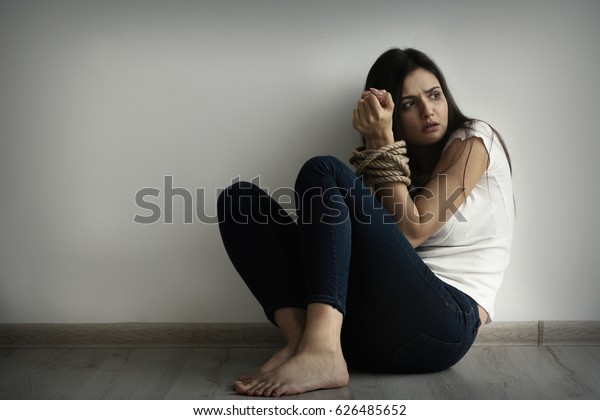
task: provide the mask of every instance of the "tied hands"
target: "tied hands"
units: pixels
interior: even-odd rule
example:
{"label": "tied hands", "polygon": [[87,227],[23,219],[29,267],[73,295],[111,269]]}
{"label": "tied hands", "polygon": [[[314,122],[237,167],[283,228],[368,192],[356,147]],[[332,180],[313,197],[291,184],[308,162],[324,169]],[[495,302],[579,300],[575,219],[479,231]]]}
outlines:
{"label": "tied hands", "polygon": [[365,146],[354,149],[349,161],[356,168],[356,174],[363,177],[364,185],[373,186],[380,184],[394,182],[401,182],[407,186],[411,185],[410,170],[404,141],[395,142],[392,129],[394,104],[391,94],[387,91],[370,88],[370,90],[362,93],[353,114],[353,127],[362,134],[365,140]]}
{"label": "tied hands", "polygon": [[392,130],[392,120],[394,108],[394,103],[391,95],[388,91],[373,88],[362,93],[356,107],[353,112],[353,126],[365,139],[366,145],[366,149],[378,149],[383,146],[394,143],[394,136]]}

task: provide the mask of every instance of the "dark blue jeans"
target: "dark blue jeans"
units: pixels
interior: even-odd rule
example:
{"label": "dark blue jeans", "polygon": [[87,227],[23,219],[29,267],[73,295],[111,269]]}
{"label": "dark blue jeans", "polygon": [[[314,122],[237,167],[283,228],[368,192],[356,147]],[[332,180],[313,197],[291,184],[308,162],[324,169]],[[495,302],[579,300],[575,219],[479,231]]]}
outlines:
{"label": "dark blue jeans", "polygon": [[234,266],[273,323],[273,311],[283,307],[305,307],[311,303],[326,303],[343,312],[342,345],[344,355],[350,367],[392,372],[431,372],[449,368],[461,359],[475,340],[480,323],[477,304],[471,297],[438,279],[423,262],[378,199],[346,165],[334,157],[315,157],[306,162],[300,171],[295,186],[297,217],[295,221],[265,192],[251,183],[239,182],[222,192],[218,201],[219,228],[226,250]]}

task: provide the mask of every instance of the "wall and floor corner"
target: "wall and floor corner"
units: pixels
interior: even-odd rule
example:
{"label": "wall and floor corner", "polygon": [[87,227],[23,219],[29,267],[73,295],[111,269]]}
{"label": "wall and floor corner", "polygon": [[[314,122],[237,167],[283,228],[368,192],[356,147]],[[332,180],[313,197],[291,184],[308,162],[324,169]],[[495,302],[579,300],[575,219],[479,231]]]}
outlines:
{"label": "wall and floor corner", "polygon": [[[0,324],[158,323],[264,323],[263,314],[231,266],[219,238],[214,209],[217,193],[235,178],[254,179],[271,191],[292,186],[297,169],[309,156],[328,153],[345,160],[360,140],[351,125],[351,114],[368,69],[376,57],[390,46],[415,47],[430,53],[444,71],[457,101],[466,113],[488,121],[503,133],[513,158],[515,195],[518,213],[511,266],[497,300],[497,322],[600,321],[597,238],[600,226],[595,210],[600,191],[592,185],[600,145],[595,124],[599,109],[600,3],[585,1],[381,1],[365,2],[319,1],[295,2],[259,1],[81,2],[2,1],[0,11]],[[140,191],[148,193],[144,209],[135,200]],[[134,222],[135,215],[145,220],[156,214],[154,223]]]}

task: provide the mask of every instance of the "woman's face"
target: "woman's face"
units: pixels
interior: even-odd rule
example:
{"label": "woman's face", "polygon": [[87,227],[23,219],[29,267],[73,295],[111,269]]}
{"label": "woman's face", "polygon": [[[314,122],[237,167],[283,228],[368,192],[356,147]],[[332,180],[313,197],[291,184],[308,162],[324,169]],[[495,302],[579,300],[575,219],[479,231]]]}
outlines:
{"label": "woman's face", "polygon": [[448,105],[438,80],[434,74],[422,68],[418,68],[407,75],[403,85],[399,111],[400,121],[405,141],[409,144],[424,146],[434,144],[441,140],[447,131],[448,123]]}

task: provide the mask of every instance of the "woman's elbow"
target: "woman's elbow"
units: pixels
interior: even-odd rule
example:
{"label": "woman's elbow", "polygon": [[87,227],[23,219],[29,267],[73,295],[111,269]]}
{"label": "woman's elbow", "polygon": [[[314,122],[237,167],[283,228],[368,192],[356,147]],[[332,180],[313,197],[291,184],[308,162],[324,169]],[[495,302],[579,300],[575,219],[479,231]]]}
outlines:
{"label": "woman's elbow", "polygon": [[415,249],[425,242],[431,235],[427,234],[418,224],[412,223],[408,223],[404,224],[398,223],[398,225],[405,237],[411,245]]}

